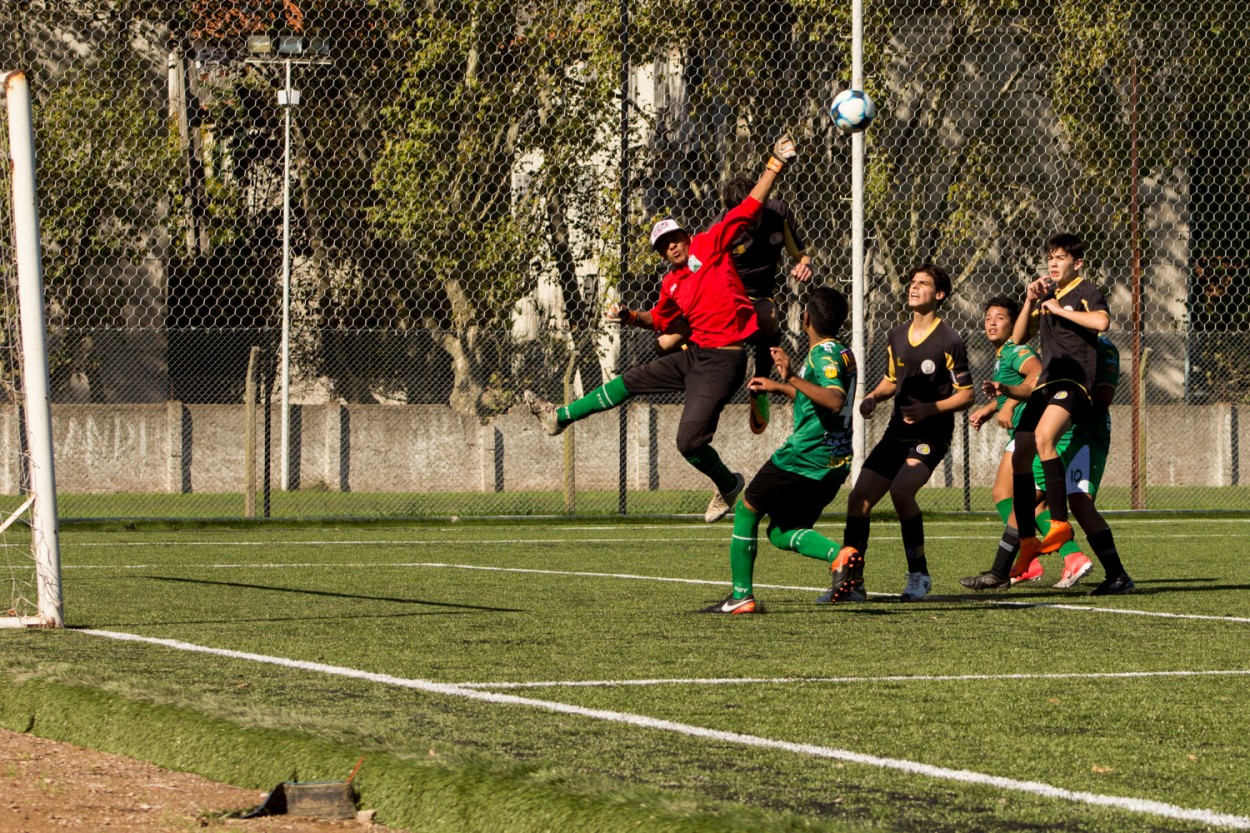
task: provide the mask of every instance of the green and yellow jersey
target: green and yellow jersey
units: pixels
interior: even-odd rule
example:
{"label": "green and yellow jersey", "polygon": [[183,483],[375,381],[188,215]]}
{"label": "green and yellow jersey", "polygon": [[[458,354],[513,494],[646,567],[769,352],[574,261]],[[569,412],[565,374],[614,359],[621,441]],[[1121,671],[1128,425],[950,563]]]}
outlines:
{"label": "green and yellow jersey", "polygon": [[[1029,344],[1017,345],[1010,339],[996,351],[996,361],[991,380],[1005,385],[1016,386],[1022,384],[1026,378],[1022,371],[1023,366],[1030,358],[1038,358],[1037,352]],[[1018,401],[1013,411],[1010,433],[1013,435],[1024,407],[1025,401]],[[1000,411],[1008,398],[1005,394],[996,397],[996,406]]]}
{"label": "green and yellow jersey", "polygon": [[771,457],[773,464],[782,469],[806,477],[819,480],[836,471],[844,477],[850,468],[852,453],[852,421],[857,380],[856,362],[850,349],[835,339],[828,339],[816,343],[810,349],[799,377],[813,384],[842,391],[845,395],[844,407],[836,413],[817,405],[801,392],[796,392],[793,409],[794,419],[793,432]]}

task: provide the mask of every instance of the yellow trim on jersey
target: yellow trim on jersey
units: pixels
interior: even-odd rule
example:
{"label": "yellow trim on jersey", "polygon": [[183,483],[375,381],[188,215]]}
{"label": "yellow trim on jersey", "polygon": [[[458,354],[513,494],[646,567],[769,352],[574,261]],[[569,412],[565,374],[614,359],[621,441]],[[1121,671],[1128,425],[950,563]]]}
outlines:
{"label": "yellow trim on jersey", "polygon": [[949,353],[944,353],[946,361],[946,367],[948,371],[952,373],[952,387],[956,390],[972,389],[973,385],[972,384],[961,386],[955,383],[953,374],[954,366],[954,357]]}
{"label": "yellow trim on jersey", "polygon": [[786,249],[793,259],[798,260],[806,253],[800,250],[792,234],[788,221],[783,219],[783,234],[784,244]]}
{"label": "yellow trim on jersey", "polygon": [[1078,277],[1060,291],[1056,290],[1055,299],[1057,300],[1061,298],[1069,292],[1076,286],[1084,281],[1084,277]]}
{"label": "yellow trim on jersey", "polygon": [[897,380],[895,372],[895,359],[893,354],[892,347],[887,340],[887,355],[888,359],[887,364],[887,369],[884,378],[892,382],[896,382]]}
{"label": "yellow trim on jersey", "polygon": [[919,340],[913,340],[912,328],[909,324],[908,333],[908,338],[909,344],[913,347],[919,346],[928,338],[941,322],[941,319],[935,318],[932,324],[922,335]]}

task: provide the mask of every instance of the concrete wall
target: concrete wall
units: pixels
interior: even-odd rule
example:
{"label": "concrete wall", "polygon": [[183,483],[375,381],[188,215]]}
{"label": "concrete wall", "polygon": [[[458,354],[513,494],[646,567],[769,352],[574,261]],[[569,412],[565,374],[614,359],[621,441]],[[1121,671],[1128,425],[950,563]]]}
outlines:
{"label": "concrete wall", "polygon": [[[560,489],[563,476],[566,438],[573,443],[577,489],[614,489],[618,483],[619,412],[597,415],[557,438],[546,436],[529,413],[518,409],[483,426],[442,406],[342,405],[293,406],[291,475],[294,488],[362,492],[521,491]],[[82,493],[139,492],[241,492],[244,466],[244,408],[240,405],[193,405],[171,402],[151,405],[60,404],[52,407],[59,491]],[[1245,409],[1225,404],[1208,406],[1150,405],[1144,412],[1147,484],[1219,486],[1250,482],[1250,461],[1239,451],[1250,443],[1250,422]],[[702,489],[706,481],[676,453],[674,441],[680,410],[677,406],[634,405],[626,409],[627,478],[630,489]],[[774,406],[774,425],[758,438],[747,430],[746,405],[734,405],[723,413],[715,446],[729,466],[750,475],[761,465],[788,433],[791,417],[788,406]],[[969,432],[966,448],[962,441],[963,426],[957,423],[953,452],[934,474],[933,485],[963,485],[965,455],[972,485],[987,485],[992,481],[1006,435],[995,427]],[[1128,406],[1113,407],[1114,440],[1105,484],[1122,486],[1130,483],[1131,421]],[[17,422],[10,408],[0,411],[0,493],[13,494],[18,491]],[[275,483],[279,476],[277,408],[273,409],[271,435],[271,465]],[[885,414],[868,422],[869,444],[876,440],[886,423]]]}

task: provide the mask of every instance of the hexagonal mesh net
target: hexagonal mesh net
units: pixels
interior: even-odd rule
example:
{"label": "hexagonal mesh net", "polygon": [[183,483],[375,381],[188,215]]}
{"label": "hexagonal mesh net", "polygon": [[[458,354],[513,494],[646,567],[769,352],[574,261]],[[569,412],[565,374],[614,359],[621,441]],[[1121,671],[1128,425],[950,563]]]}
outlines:
{"label": "hexagonal mesh net", "polygon": [[[782,251],[774,297],[783,346],[802,349],[801,300],[811,284],[851,290],[851,139],[836,129],[828,104],[851,80],[851,4],[829,0],[655,0],[414,3],[404,0],[29,0],[0,8],[0,66],[26,70],[34,87],[61,515],[71,517],[539,515],[702,512],[709,486],[674,447],[682,396],[641,396],[549,438],[520,398],[524,390],[565,402],[656,356],[655,333],[603,322],[610,303],[650,308],[666,268],[646,238],[653,220],[669,215],[698,232],[722,215],[721,184],[740,172],[758,178],[777,134],[790,131],[800,151],[771,194],[789,205],[795,241],[811,259],[811,283],[790,277],[795,255]],[[1250,213],[1243,58],[1249,13],[1238,4],[868,0],[864,7],[864,84],[879,113],[866,132],[865,270],[863,385],[874,385],[885,367],[884,333],[905,316],[902,283],[912,263],[931,259],[950,271],[955,288],[942,316],[966,337],[976,379],[988,378],[994,357],[981,326],[985,300],[999,292],[1017,296],[1045,267],[1044,238],[1062,229],[1085,239],[1087,275],[1106,291],[1124,371],[1112,411],[1115,433],[1100,503],[1109,508],[1242,508],[1240,422],[1250,361]],[[976,432],[959,418],[952,451],[920,496],[925,508],[983,511],[1005,437],[992,426]],[[776,399],[772,427],[755,436],[741,387],[722,413],[714,446],[731,468],[750,474],[787,435],[789,405]]]}

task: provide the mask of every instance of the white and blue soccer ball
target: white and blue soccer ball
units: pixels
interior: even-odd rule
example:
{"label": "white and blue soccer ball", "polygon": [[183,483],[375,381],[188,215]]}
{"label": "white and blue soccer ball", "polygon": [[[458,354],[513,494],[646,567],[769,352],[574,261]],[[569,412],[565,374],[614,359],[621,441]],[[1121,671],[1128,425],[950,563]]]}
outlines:
{"label": "white and blue soccer ball", "polygon": [[863,131],[870,125],[876,115],[876,107],[870,97],[862,90],[847,89],[837,95],[830,106],[830,114],[838,129],[845,133],[854,133]]}

